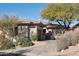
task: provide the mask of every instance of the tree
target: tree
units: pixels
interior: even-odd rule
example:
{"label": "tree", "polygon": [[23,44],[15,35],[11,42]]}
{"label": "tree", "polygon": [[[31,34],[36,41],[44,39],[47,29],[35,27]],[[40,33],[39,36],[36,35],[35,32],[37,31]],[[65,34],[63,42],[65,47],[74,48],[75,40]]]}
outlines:
{"label": "tree", "polygon": [[15,37],[15,27],[17,26],[17,22],[18,18],[15,16],[3,15],[0,19],[0,30],[1,30],[8,33],[10,38],[11,35],[11,37]]}
{"label": "tree", "polygon": [[48,4],[47,7],[44,8],[41,12],[41,17],[50,21],[54,21],[58,22],[59,26],[60,25],[65,29],[69,29],[70,25],[72,22],[72,20],[77,19],[79,19],[79,4],[75,4],[71,3],[73,4],[67,4],[69,3],[63,4],[64,3],[60,4],[52,3],[54,4]]}

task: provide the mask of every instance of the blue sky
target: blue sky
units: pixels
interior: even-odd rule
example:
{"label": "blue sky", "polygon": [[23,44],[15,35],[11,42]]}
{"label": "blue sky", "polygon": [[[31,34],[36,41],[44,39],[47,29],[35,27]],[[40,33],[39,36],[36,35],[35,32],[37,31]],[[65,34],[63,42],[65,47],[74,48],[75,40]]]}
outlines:
{"label": "blue sky", "polygon": [[[39,21],[40,17],[40,11],[48,4],[42,3],[0,3],[0,13],[1,15],[6,14],[11,15],[15,15],[20,18],[23,19],[24,18],[29,19],[35,21]],[[79,22],[74,21],[73,24],[70,25],[72,26],[77,23]],[[43,19],[40,20],[43,21]],[[57,22],[52,22],[55,23]]]}
{"label": "blue sky", "polygon": [[27,18],[33,20],[38,20],[40,17],[40,11],[48,4],[38,3],[12,3],[14,4],[10,3],[3,3],[1,4],[0,2],[0,12],[1,16],[3,14],[15,15],[21,18]]}

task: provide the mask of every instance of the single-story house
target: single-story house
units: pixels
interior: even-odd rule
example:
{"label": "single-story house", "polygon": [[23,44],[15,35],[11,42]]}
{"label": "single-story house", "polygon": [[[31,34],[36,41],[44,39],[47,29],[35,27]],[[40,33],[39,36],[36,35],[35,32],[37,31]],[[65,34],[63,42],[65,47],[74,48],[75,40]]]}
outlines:
{"label": "single-story house", "polygon": [[53,32],[53,34],[62,33],[64,32],[64,28],[60,25],[56,24],[48,24],[47,28],[48,30]]}
{"label": "single-story house", "polygon": [[25,21],[18,21],[17,27],[15,29],[16,35],[20,36],[21,37],[25,37],[31,39],[32,35],[37,35],[38,39],[42,39],[43,32],[43,30],[44,32],[43,27],[46,27],[48,25],[40,22]]}
{"label": "single-story house", "polygon": [[44,34],[48,33],[50,31],[53,33],[61,33],[63,29],[63,27],[57,24],[51,24],[39,22],[30,21],[26,20],[22,20],[24,21],[18,21],[17,26],[16,28],[15,26],[15,32],[16,36],[23,37],[30,39],[31,39],[32,35],[37,35],[38,39],[38,40],[43,39]]}

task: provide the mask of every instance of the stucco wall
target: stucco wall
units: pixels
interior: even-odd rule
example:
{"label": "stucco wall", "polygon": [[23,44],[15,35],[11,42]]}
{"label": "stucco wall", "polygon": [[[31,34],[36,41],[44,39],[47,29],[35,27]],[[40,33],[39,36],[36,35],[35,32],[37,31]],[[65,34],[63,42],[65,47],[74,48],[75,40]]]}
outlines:
{"label": "stucco wall", "polygon": [[35,26],[31,27],[30,28],[30,38],[32,35],[36,35],[37,33],[37,27]]}

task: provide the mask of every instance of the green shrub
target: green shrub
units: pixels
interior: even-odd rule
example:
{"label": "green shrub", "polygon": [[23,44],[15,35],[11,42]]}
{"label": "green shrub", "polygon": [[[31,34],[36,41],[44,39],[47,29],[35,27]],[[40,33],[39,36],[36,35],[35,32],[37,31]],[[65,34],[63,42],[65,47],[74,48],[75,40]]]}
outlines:
{"label": "green shrub", "polygon": [[22,39],[18,39],[16,43],[16,45],[19,45],[23,47],[32,46],[34,44],[31,42],[32,41],[24,38]]}
{"label": "green shrub", "polygon": [[15,48],[15,46],[12,41],[7,39],[8,40],[3,41],[0,45],[0,49],[3,50],[7,49],[11,49]]}
{"label": "green shrub", "polygon": [[32,35],[32,40],[34,41],[38,41],[37,35]]}

